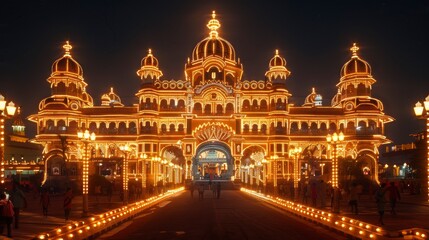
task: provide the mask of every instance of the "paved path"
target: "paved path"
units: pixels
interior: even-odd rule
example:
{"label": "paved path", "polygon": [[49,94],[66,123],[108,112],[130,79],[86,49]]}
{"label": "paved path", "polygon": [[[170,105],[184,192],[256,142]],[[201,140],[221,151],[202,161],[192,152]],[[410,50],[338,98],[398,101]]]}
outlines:
{"label": "paved path", "polygon": [[[39,233],[51,230],[57,226],[61,226],[65,223],[62,206],[63,198],[62,196],[51,197],[51,206],[49,210],[49,216],[45,219],[41,213],[41,208],[38,198],[33,198],[32,194],[27,194],[28,208],[23,210],[21,214],[21,224],[19,229],[13,229],[13,233],[14,239],[29,239],[33,238]],[[402,198],[397,205],[397,215],[392,215],[388,210],[389,204],[386,204],[385,225],[382,227],[393,232],[416,227],[419,228],[429,229],[429,203],[424,199],[424,195],[416,195],[402,194]],[[378,217],[376,209],[375,202],[371,196],[363,195],[359,202],[359,214],[355,215],[351,213],[345,199],[342,201],[341,212],[342,215],[355,218],[373,224],[378,225]],[[90,211],[94,214],[106,211],[110,209],[122,206],[119,196],[115,195],[110,203],[106,197],[100,197],[98,204],[94,197],[90,197]],[[239,190],[229,194],[225,190],[225,199],[219,200],[219,203],[209,200],[201,202],[195,201],[189,208],[193,208],[198,207],[202,213],[206,208],[214,208],[222,212],[222,206],[218,204],[226,200],[227,195],[233,199],[247,199],[240,195]],[[81,196],[76,196],[73,201],[73,209],[71,215],[72,220],[81,220],[82,201]],[[239,221],[240,215],[244,213],[235,212],[235,221]],[[225,206],[232,208],[240,205],[233,205],[233,203],[225,203]],[[264,218],[259,217],[257,221],[264,221]],[[180,218],[184,220],[185,212],[182,212],[183,216]],[[250,207],[242,212],[251,211]],[[184,193],[185,198],[189,193]],[[255,203],[262,204],[260,201]],[[4,239],[1,235],[0,239]]]}
{"label": "paved path", "polygon": [[204,200],[199,200],[197,196],[191,198],[189,192],[183,192],[162,202],[155,207],[149,209],[140,217],[135,218],[122,228],[115,229],[103,235],[98,239],[204,239],[211,240],[220,239],[224,240],[259,239],[287,239],[292,240],[296,239],[317,240],[345,239],[343,236],[330,232],[326,228],[312,224],[285,212],[262,201],[254,198],[235,190],[223,190],[220,199],[212,198],[212,192],[206,191]]}

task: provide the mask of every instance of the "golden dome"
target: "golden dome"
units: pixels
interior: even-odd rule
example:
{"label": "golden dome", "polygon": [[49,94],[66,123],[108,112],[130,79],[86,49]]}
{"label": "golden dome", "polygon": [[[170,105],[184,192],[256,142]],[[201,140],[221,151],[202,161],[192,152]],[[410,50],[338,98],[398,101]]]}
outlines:
{"label": "golden dome", "polygon": [[123,106],[123,105],[119,96],[113,91],[113,87],[111,87],[110,90],[110,92],[102,95],[101,100],[102,101],[101,105],[104,106]]}
{"label": "golden dome", "polygon": [[69,41],[66,41],[66,44],[62,47],[66,50],[64,56],[55,61],[52,66],[52,75],[70,75],[81,78],[83,77],[83,70],[79,63],[71,57],[70,51],[72,47],[69,43]]}
{"label": "golden dome", "polygon": [[216,56],[236,62],[235,61],[235,55],[236,57],[235,51],[232,45],[226,40],[220,37],[217,30],[221,26],[219,22],[216,18],[215,10],[212,14],[212,19],[208,22],[207,27],[209,28],[210,32],[209,36],[198,43],[194,49],[192,55],[192,61],[197,61],[206,58],[210,56]]}
{"label": "golden dome", "polygon": [[275,55],[270,61],[269,64],[270,69],[271,67],[282,66],[286,66],[286,62],[285,58],[284,58],[279,55],[279,52],[276,48]]}
{"label": "golden dome", "polygon": [[342,68],[340,73],[341,79],[358,74],[359,75],[363,75],[368,76],[366,75],[371,75],[371,68],[369,64],[365,61],[360,58],[357,54],[357,52],[359,49],[356,44],[357,43],[354,43],[352,48],[349,49],[352,51],[352,56],[350,60],[344,64]]}
{"label": "golden dome", "polygon": [[147,56],[142,59],[141,64],[142,68],[144,66],[151,66],[158,67],[159,64],[157,58],[155,58],[151,52],[151,48],[150,50],[149,48]]}

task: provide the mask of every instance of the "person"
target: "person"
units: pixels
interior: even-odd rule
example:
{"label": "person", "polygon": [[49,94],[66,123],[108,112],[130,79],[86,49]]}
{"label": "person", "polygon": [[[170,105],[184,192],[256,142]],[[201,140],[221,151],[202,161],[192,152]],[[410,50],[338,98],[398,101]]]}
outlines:
{"label": "person", "polygon": [[12,189],[10,197],[10,202],[11,200],[14,206],[14,210],[15,226],[14,224],[15,229],[18,229],[19,227],[20,213],[21,209],[26,208],[27,206],[27,201],[25,195],[21,189],[19,189],[19,184],[14,182],[12,186]]}
{"label": "person", "polygon": [[69,220],[70,213],[71,211],[73,195],[72,190],[70,187],[67,187],[66,194],[65,192],[64,198],[63,209],[64,207],[65,219],[66,221]]}
{"label": "person", "polygon": [[193,198],[195,187],[193,182],[191,180],[189,188],[190,190],[191,198]]}
{"label": "person", "polygon": [[201,201],[204,197],[204,184],[202,183],[200,183],[198,187],[199,198]]}
{"label": "person", "polygon": [[217,185],[215,184],[213,184],[212,190],[212,194],[213,198],[216,198],[217,190]]}
{"label": "person", "polygon": [[352,183],[352,185],[350,189],[349,204],[351,208],[351,212],[357,215],[358,213],[358,188],[356,183]]}
{"label": "person", "polygon": [[218,200],[220,198],[221,188],[221,183],[219,182],[217,182],[216,189],[216,196]]}
{"label": "person", "polygon": [[400,201],[400,194],[398,189],[394,182],[390,182],[390,186],[386,187],[388,188],[385,190],[389,192],[389,201],[391,209],[391,214],[396,215],[395,206],[396,208],[396,203],[399,199]]}
{"label": "person", "polygon": [[[7,235],[10,239],[12,237],[12,233],[11,226],[13,221],[14,213],[14,207],[13,203],[9,200],[8,200],[6,195],[3,191],[3,193],[0,193],[0,206],[2,219],[1,223],[7,225]],[[0,230],[0,234],[3,234],[3,225],[2,225]]]}
{"label": "person", "polygon": [[311,185],[311,190],[310,190],[311,192],[312,206],[315,207],[317,206],[317,196],[318,198],[317,191],[317,186],[316,182],[313,182]]}
{"label": "person", "polygon": [[95,192],[96,200],[98,203],[99,199],[99,196],[101,196],[101,185],[96,185],[95,188]]}
{"label": "person", "polygon": [[385,188],[386,184],[384,183],[382,183],[380,187],[376,190],[375,194],[375,198],[378,212],[379,216],[379,223],[382,225],[384,225],[383,219],[385,208]]}
{"label": "person", "polygon": [[40,203],[42,206],[43,216],[46,217],[48,216],[48,209],[50,202],[50,198],[49,193],[47,189],[43,188],[42,191],[40,198]]}
{"label": "person", "polygon": [[318,195],[320,196],[321,208],[325,208],[326,206],[326,183],[322,180],[320,180],[319,187],[319,193]]}

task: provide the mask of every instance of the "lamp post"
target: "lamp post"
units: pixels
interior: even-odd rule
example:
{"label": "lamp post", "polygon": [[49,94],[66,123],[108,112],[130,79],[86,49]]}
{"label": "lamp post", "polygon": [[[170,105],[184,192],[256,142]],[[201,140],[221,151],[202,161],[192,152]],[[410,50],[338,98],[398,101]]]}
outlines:
{"label": "lamp post", "polygon": [[16,109],[15,105],[12,101],[10,102],[6,105],[7,101],[5,100],[4,96],[0,94],[0,166],[1,170],[0,171],[0,183],[2,186],[5,182],[5,164],[4,153],[5,133],[5,129],[4,123],[6,118],[14,116]]}
{"label": "lamp post", "polygon": [[416,103],[414,109],[415,115],[418,117],[426,118],[426,149],[426,157],[427,165],[426,169],[427,181],[427,201],[429,201],[429,95],[425,98],[424,105],[424,106],[419,102]]}
{"label": "lamp post", "polygon": [[128,156],[131,150],[128,144],[126,144],[121,146],[120,145],[120,150],[123,152],[124,156],[122,169],[123,183],[123,204],[126,205],[128,204]]}
{"label": "lamp post", "polygon": [[321,175],[322,177],[324,173],[324,169],[325,163],[320,163],[319,165],[321,168]]}
{"label": "lamp post", "polygon": [[337,148],[337,144],[343,141],[344,139],[344,135],[341,131],[339,134],[335,133],[331,136],[329,133],[326,138],[326,139],[329,144],[333,147],[333,152],[331,178],[331,182],[334,192],[333,190],[333,194],[332,211],[335,213],[339,213],[340,207],[340,195],[338,180],[338,167]]}
{"label": "lamp post", "polygon": [[290,151],[290,154],[294,156],[294,171],[293,175],[294,177],[293,181],[294,187],[294,200],[297,201],[298,199],[298,187],[300,174],[299,171],[299,155],[301,154],[302,150],[302,148],[300,147],[296,147]]}
{"label": "lamp post", "polygon": [[95,133],[94,132],[90,134],[88,130],[83,131],[78,131],[77,134],[78,139],[84,144],[84,151],[82,171],[82,197],[83,201],[82,210],[82,214],[85,218],[88,214],[88,190],[89,190],[88,186],[89,164],[88,144],[91,142],[95,141],[96,137]]}

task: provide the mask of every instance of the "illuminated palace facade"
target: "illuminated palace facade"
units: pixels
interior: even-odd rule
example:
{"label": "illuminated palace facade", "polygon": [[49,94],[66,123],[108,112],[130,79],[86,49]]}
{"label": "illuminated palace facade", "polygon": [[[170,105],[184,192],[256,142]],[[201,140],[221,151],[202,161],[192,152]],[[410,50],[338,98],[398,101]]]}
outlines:
{"label": "illuminated palace facade", "polygon": [[[243,67],[231,43],[219,36],[220,23],[214,13],[207,24],[209,35],[197,43],[185,65],[183,80],[170,80],[162,79],[163,74],[155,54],[150,49],[142,61],[137,73],[141,88],[136,90],[137,101],[131,106],[125,106],[113,89],[101,96],[101,105],[95,105],[93,99],[86,90],[88,83],[84,80],[82,67],[71,55],[72,46],[67,42],[64,55],[52,64],[52,73],[48,78],[52,95],[40,101],[38,113],[28,118],[38,125],[35,141],[44,145],[45,174],[49,177],[67,175],[79,179],[82,172],[83,145],[77,136],[77,130],[86,129],[96,134],[96,140],[89,144],[90,174],[107,170],[120,178],[122,163],[127,157],[129,178],[139,180],[145,188],[148,184],[177,183],[189,179],[211,179],[238,180],[253,184],[269,184],[276,186],[278,181],[299,178],[320,177],[330,181],[333,167],[332,160],[336,156],[340,162],[350,159],[360,163],[360,168],[369,179],[377,181],[379,146],[390,141],[384,136],[384,124],[394,120],[383,113],[383,102],[371,96],[372,85],[376,82],[371,73],[371,66],[358,55],[358,48],[355,44],[351,49],[351,58],[342,67],[336,93],[328,104],[324,106],[322,96],[311,89],[303,104],[290,103],[292,95],[286,87],[290,72],[287,68],[285,58],[276,50],[261,80],[243,80]],[[334,146],[327,142],[327,134],[344,133],[345,139]],[[123,145],[129,145],[129,155],[120,150]],[[303,149],[299,154],[292,154],[294,149]],[[293,170],[295,159],[299,167]],[[340,179],[345,173],[340,169]]]}

